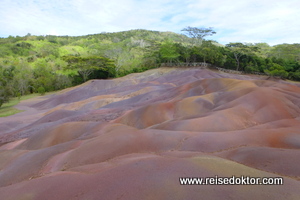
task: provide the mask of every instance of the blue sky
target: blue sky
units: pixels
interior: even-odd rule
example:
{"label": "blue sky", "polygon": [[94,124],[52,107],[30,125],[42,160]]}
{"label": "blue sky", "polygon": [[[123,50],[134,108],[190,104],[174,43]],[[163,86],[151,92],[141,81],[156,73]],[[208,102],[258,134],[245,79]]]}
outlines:
{"label": "blue sky", "polygon": [[224,44],[231,42],[266,42],[272,45],[283,43],[300,43],[300,12],[298,12],[300,5],[299,0],[197,0],[104,0],[10,0],[0,0],[1,5],[0,14],[0,37],[17,36],[15,35],[23,36],[29,33],[36,35],[69,35],[73,36],[99,33],[104,32],[114,32],[135,29],[144,29],[162,31],[169,31],[182,33],[180,30],[187,26],[200,27],[213,27],[217,34],[209,38]]}

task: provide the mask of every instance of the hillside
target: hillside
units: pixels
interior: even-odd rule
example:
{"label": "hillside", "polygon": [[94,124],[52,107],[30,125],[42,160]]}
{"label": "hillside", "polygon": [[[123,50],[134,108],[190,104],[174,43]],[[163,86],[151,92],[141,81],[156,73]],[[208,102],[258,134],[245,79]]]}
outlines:
{"label": "hillside", "polygon": [[164,63],[181,63],[204,62],[227,69],[259,73],[266,73],[272,76],[280,76],[281,78],[300,81],[300,44],[286,44],[271,46],[265,43],[252,44],[236,43],[230,43],[226,45],[220,45],[215,41],[211,41],[203,38],[196,40],[185,35],[169,32],[163,32],[144,30],[132,30],[113,33],[105,33],[83,36],[36,36],[29,34],[23,37],[16,37],[0,38],[0,107],[12,97],[20,97],[27,94],[49,92],[63,89],[80,84],[92,79],[103,79],[121,77],[134,72],[140,72],[159,67]]}
{"label": "hillside", "polygon": [[[188,68],[158,68],[113,79],[103,80],[91,80],[81,85],[63,90],[53,95],[40,97],[24,101],[16,107],[26,111],[0,120],[0,199],[108,199],[129,199],[133,200],[148,199],[222,199],[226,200],[233,199],[300,199],[299,149],[300,145],[300,89],[299,84],[278,80],[272,81],[264,76],[230,74],[206,69]],[[217,177],[243,176],[258,177],[284,177],[284,185],[180,185],[179,177]]]}
{"label": "hillside", "polygon": [[[190,38],[183,35],[167,32],[140,30],[127,31],[114,33],[105,33],[83,36],[54,36],[50,35],[44,36],[35,36],[29,34],[23,37],[18,36],[16,37],[0,38],[0,108],[3,103],[8,101],[10,97],[17,97],[32,93],[40,93],[59,90],[80,84],[90,79],[119,77],[134,72],[139,72],[159,66],[158,55],[158,51],[162,42],[168,39],[181,44],[189,44]],[[72,58],[77,57],[77,62],[73,62]]]}

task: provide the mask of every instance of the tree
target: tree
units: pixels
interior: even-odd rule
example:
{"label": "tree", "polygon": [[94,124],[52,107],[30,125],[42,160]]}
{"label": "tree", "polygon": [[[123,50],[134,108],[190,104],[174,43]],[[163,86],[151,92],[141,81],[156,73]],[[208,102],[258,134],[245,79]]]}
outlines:
{"label": "tree", "polygon": [[68,64],[68,66],[64,69],[67,70],[76,70],[82,77],[84,82],[87,81],[88,78],[91,73],[96,70],[100,70],[108,72],[112,70],[110,68],[114,67],[111,60],[110,59],[99,56],[90,56],[86,57],[74,56],[64,56],[63,58]]}
{"label": "tree", "polygon": [[295,71],[297,72],[290,72],[289,74],[289,78],[293,79],[294,80],[300,81],[300,71]]}
{"label": "tree", "polygon": [[161,45],[159,52],[162,59],[164,61],[171,63],[172,61],[176,61],[177,59],[180,55],[178,52],[176,45],[171,41],[169,40],[165,40]]}
{"label": "tree", "polygon": [[57,45],[56,44],[48,43],[43,43],[41,47],[38,49],[38,53],[37,56],[40,57],[46,57],[52,55],[55,57],[58,57],[59,55],[59,50]]}
{"label": "tree", "polygon": [[40,86],[37,90],[39,94],[44,95],[45,93],[46,92],[44,87]]}
{"label": "tree", "polygon": [[265,58],[266,58],[270,56],[270,53],[273,47],[272,48],[269,44],[265,43],[255,43],[254,46],[258,47],[260,50],[259,54],[257,55],[262,57]]}
{"label": "tree", "polygon": [[3,77],[3,72],[4,72],[2,67],[0,65],[0,107],[4,104],[2,103],[8,102],[11,96],[12,96],[10,88],[8,84],[8,81],[6,77],[4,75]]}
{"label": "tree", "polygon": [[5,86],[0,85],[0,108],[3,104],[4,103],[6,102],[9,101],[10,96],[6,88],[5,87]]}
{"label": "tree", "polygon": [[213,45],[213,41],[203,41],[203,43],[200,47],[199,55],[202,57],[204,63],[209,62],[207,63],[216,64],[222,65],[224,62],[224,54],[223,56],[220,50],[220,47],[219,47],[214,44]]}
{"label": "tree", "polygon": [[34,79],[33,78],[33,72],[32,68],[27,61],[27,60],[20,58],[14,62],[15,69],[13,72],[13,77],[12,82],[15,92],[20,98],[29,91],[30,85],[30,80]]}
{"label": "tree", "polygon": [[45,58],[39,58],[32,64],[33,70],[32,68],[33,74],[32,87],[35,88],[35,92],[41,86],[45,88],[46,91],[53,91],[54,89],[55,74],[49,61]]}
{"label": "tree", "polygon": [[283,59],[288,60],[293,60],[299,62],[300,62],[300,44],[296,44],[298,43],[294,44],[283,44],[277,45],[273,47],[270,53],[270,56],[274,56],[274,57]]}
{"label": "tree", "polygon": [[104,53],[105,56],[113,60],[114,60],[116,68],[115,67],[116,73],[119,73],[119,71],[124,64],[126,64],[126,59],[128,52],[125,52],[125,51],[122,46],[116,45],[112,45],[113,48],[109,49],[107,49]]}
{"label": "tree", "polygon": [[189,26],[185,28],[180,31],[183,31],[187,33],[185,34],[193,39],[193,44],[197,45],[201,45],[203,40],[204,40],[204,37],[209,36],[216,34],[216,33],[212,28],[212,27],[207,28],[203,28],[191,27]]}
{"label": "tree", "polygon": [[240,61],[241,57],[250,55],[254,53],[256,51],[258,51],[258,47],[252,46],[248,46],[242,43],[230,43],[225,46],[230,49],[236,61],[237,66],[236,68],[237,72],[240,68]]}
{"label": "tree", "polygon": [[188,63],[190,62],[191,54],[192,54],[191,50],[191,46],[186,44],[178,43],[175,44],[178,51],[180,55],[180,61]]}
{"label": "tree", "polygon": [[133,55],[131,55],[129,49],[127,51],[123,51],[116,57],[115,62],[116,68],[116,72],[119,73],[121,68],[124,70],[124,68],[128,67],[129,64],[130,66],[130,62],[133,58]]}
{"label": "tree", "polygon": [[289,73],[285,71],[284,67],[278,64],[275,63],[274,62],[268,70],[265,70],[266,73],[272,76],[280,76],[282,78],[287,78],[289,74]]}
{"label": "tree", "polygon": [[236,69],[238,71],[240,67],[240,59],[247,51],[246,52],[247,46],[241,43],[229,43],[231,44],[227,44],[226,47],[228,47],[231,51],[232,52],[234,57],[236,61],[237,66]]}

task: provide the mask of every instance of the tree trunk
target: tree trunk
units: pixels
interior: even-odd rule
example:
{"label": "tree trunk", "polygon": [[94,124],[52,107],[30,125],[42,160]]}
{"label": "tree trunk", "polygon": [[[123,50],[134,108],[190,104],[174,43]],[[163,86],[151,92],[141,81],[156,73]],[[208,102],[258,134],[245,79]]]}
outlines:
{"label": "tree trunk", "polygon": [[239,54],[235,53],[234,54],[237,64],[236,72],[237,70],[238,72],[240,65],[239,58],[240,58]]}

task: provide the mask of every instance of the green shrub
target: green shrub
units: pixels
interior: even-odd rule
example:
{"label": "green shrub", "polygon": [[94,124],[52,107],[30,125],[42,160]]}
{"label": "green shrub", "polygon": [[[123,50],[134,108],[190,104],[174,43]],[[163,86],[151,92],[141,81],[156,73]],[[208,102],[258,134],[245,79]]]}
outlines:
{"label": "green shrub", "polygon": [[46,92],[44,87],[40,86],[38,89],[38,93],[42,95],[46,94],[44,93]]}

